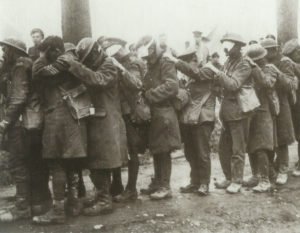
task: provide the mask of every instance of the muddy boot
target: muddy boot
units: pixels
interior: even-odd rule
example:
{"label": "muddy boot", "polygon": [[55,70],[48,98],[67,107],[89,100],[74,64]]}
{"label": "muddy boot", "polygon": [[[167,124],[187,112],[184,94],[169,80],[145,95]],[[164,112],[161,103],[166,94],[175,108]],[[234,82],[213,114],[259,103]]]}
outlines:
{"label": "muddy boot", "polygon": [[226,189],[231,183],[231,181],[229,180],[222,180],[224,181],[217,182],[215,183],[215,187],[218,189]]}
{"label": "muddy boot", "polygon": [[160,200],[170,198],[172,197],[172,193],[170,188],[162,187],[160,188],[156,191],[154,193],[150,194],[150,199],[153,200]]}
{"label": "muddy boot", "polygon": [[245,187],[253,187],[257,186],[259,182],[259,178],[256,176],[252,176],[248,179],[243,181],[242,186]]}
{"label": "muddy boot", "polygon": [[276,184],[278,185],[282,185],[286,184],[288,179],[288,175],[286,174],[279,173],[276,180]]}
{"label": "muddy boot", "polygon": [[35,204],[31,206],[32,216],[37,216],[42,215],[49,211],[51,209],[52,205],[52,199],[51,199],[44,201],[39,204]]}
{"label": "muddy boot", "polygon": [[271,189],[271,182],[270,184],[269,180],[263,180],[259,182],[259,184],[252,189],[254,191],[252,192],[260,193],[269,192]]}
{"label": "muddy boot", "polygon": [[95,216],[100,215],[109,214],[113,212],[111,196],[110,198],[109,195],[105,195],[101,194],[100,196],[99,194],[98,200],[93,206],[86,208],[83,211],[83,215],[88,216]]}
{"label": "muddy boot", "polygon": [[151,182],[148,187],[149,188],[144,188],[140,190],[141,194],[145,195],[149,195],[153,193],[159,189],[159,185],[158,181],[153,178],[151,178]]}
{"label": "muddy boot", "polygon": [[198,185],[189,184],[189,185],[182,187],[180,187],[180,192],[183,193],[196,193],[198,191],[199,187]]}
{"label": "muddy boot", "polygon": [[[295,170],[293,171],[292,175],[295,177],[300,177],[300,162],[299,160],[296,164]],[[299,145],[298,146],[299,148]]]}
{"label": "muddy boot", "polygon": [[235,194],[237,193],[240,192],[242,185],[240,184],[235,183],[231,183],[227,188],[226,190],[228,192],[226,193]]}
{"label": "muddy boot", "polygon": [[13,208],[0,210],[0,222],[13,222],[19,220],[25,219],[29,219],[31,216],[31,210],[26,200],[22,198],[17,198],[16,203],[16,204]]}
{"label": "muddy boot", "polygon": [[207,184],[201,184],[199,189],[197,191],[200,196],[207,196],[209,193],[209,185]]}
{"label": "muddy boot", "polygon": [[136,201],[138,197],[137,191],[132,191],[128,189],[126,189],[122,194],[115,197],[113,199],[115,202],[122,203]]}
{"label": "muddy boot", "polygon": [[40,225],[55,224],[64,224],[66,220],[66,218],[64,206],[64,202],[63,200],[61,201],[55,201],[52,209],[45,214],[40,216],[37,216],[33,217],[33,223],[36,224]]}

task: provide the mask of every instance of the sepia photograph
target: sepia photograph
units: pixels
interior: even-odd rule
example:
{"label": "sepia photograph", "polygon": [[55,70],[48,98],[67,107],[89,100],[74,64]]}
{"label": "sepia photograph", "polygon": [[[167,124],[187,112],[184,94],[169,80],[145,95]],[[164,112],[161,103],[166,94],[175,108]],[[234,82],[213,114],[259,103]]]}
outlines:
{"label": "sepia photograph", "polygon": [[300,0],[0,0],[0,233],[300,233],[300,51],[299,30]]}

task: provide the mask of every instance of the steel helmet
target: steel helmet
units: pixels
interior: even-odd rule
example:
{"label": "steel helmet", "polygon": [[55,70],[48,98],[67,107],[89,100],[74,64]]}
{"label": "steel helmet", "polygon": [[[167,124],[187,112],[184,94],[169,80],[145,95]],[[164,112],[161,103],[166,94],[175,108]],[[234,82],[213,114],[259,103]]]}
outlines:
{"label": "steel helmet", "polygon": [[295,38],[293,39],[292,39],[286,42],[283,47],[282,52],[284,55],[288,55],[292,53],[297,49],[300,48],[300,46],[298,41],[299,40]]}
{"label": "steel helmet", "polygon": [[0,45],[6,45],[14,48],[22,52],[26,55],[28,55],[27,52],[26,44],[22,41],[17,39],[11,38],[7,38],[5,39],[1,41],[0,40]]}
{"label": "steel helmet", "polygon": [[275,48],[279,47],[279,46],[275,40],[270,38],[266,38],[268,39],[265,39],[262,41],[261,42],[262,47],[266,49],[271,48]]}
{"label": "steel helmet", "polygon": [[235,43],[241,44],[243,46],[247,45],[246,44],[245,40],[238,34],[234,33],[226,33],[221,40],[221,44],[222,43],[226,41],[229,41]]}
{"label": "steel helmet", "polygon": [[261,59],[267,55],[267,50],[260,45],[258,44],[254,44],[250,45],[246,53],[246,55],[252,59],[254,61],[260,60]]}
{"label": "steel helmet", "polygon": [[90,53],[96,42],[96,41],[91,38],[87,37],[82,39],[81,39],[78,44],[76,48],[76,53],[77,53],[79,58],[81,62],[85,62],[84,61]]}
{"label": "steel helmet", "polygon": [[67,42],[63,44],[65,45],[64,46],[65,52],[72,51],[76,51],[76,47],[73,43]]}

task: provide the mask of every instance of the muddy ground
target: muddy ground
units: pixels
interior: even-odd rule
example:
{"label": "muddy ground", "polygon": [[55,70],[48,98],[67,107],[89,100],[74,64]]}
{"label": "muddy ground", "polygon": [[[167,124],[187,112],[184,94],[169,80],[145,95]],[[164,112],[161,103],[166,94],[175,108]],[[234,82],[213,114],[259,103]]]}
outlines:
{"label": "muddy ground", "polygon": [[[212,175],[211,194],[206,197],[200,197],[195,194],[180,194],[178,191],[180,186],[187,184],[189,180],[189,168],[187,163],[184,158],[180,157],[173,160],[172,184],[173,192],[173,198],[168,200],[160,201],[151,201],[146,197],[141,195],[135,203],[123,205],[115,205],[116,210],[113,214],[105,216],[93,217],[85,217],[81,216],[74,219],[68,219],[67,224],[60,226],[48,226],[44,227],[31,225],[29,221],[24,221],[12,224],[4,224],[0,225],[0,233],[25,233],[29,232],[40,233],[87,233],[92,232],[131,233],[170,232],[174,233],[211,232],[224,232],[263,233],[276,232],[280,233],[291,232],[300,233],[300,178],[290,177],[287,185],[283,187],[278,187],[277,191],[273,193],[263,194],[253,194],[251,190],[243,189],[241,193],[236,195],[230,195],[221,190],[214,189],[214,180],[223,178],[218,158],[214,156],[212,160]],[[147,186],[152,174],[152,168],[151,164],[141,166],[138,188]],[[13,195],[14,191],[14,187],[5,187],[0,189],[0,205],[3,206],[10,204],[4,198]],[[297,159],[296,152],[296,145],[290,147],[291,155],[290,167],[292,169]],[[245,172],[245,176],[250,176],[250,169],[247,161]],[[88,177],[85,177],[87,182],[88,189],[92,190],[92,186]],[[123,171],[124,183],[126,178],[126,170]]]}

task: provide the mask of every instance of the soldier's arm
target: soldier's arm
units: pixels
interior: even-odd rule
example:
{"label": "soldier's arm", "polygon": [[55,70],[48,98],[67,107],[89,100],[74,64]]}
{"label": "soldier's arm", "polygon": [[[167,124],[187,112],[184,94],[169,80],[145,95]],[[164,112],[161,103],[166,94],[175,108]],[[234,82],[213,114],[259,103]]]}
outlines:
{"label": "soldier's arm", "polygon": [[69,71],[70,72],[84,83],[87,85],[92,86],[105,87],[113,85],[117,82],[118,78],[118,71],[117,67],[115,67],[110,59],[106,58],[102,65],[95,71],[92,70],[79,62],[75,61],[70,62],[70,66]]}
{"label": "soldier's arm", "polygon": [[201,81],[208,80],[212,80],[214,76],[214,73],[208,68],[202,67],[204,68],[196,69],[192,68],[189,64],[181,60],[178,60],[177,64],[176,62],[176,68],[181,72],[187,76],[193,79]]}
{"label": "soldier's arm", "polygon": [[161,78],[163,81],[163,83],[155,88],[153,88],[147,91],[145,95],[147,99],[150,103],[158,103],[165,100],[175,96],[177,95],[179,88],[179,82],[177,78],[176,70],[175,65],[174,63],[166,59],[165,58],[162,62],[161,67]]}
{"label": "soldier's arm", "polygon": [[122,72],[122,77],[121,79],[122,85],[123,83],[125,87],[133,91],[138,91],[142,89],[142,75],[140,71],[139,66],[136,64],[131,64],[129,67]]}
{"label": "soldier's arm", "polygon": [[25,107],[29,94],[29,85],[28,68],[25,64],[24,66],[24,61],[18,61],[18,62],[11,78],[11,84],[12,86],[10,95],[8,98],[8,104],[6,109],[6,113],[4,119],[8,124],[8,125],[12,124],[19,118],[23,111]]}
{"label": "soldier's arm", "polygon": [[236,91],[240,89],[245,82],[249,77],[251,75],[252,69],[251,65],[245,60],[242,60],[237,66],[235,70],[232,75],[232,77],[228,77],[225,73],[221,72],[218,73],[217,76],[219,80],[219,83],[226,89],[230,91]]}
{"label": "soldier's arm", "polygon": [[276,82],[276,73],[275,73],[271,71],[273,70],[266,66],[262,69],[258,68],[259,67],[254,67],[252,70],[252,74],[253,78],[257,84],[258,84],[263,87],[270,88],[274,87],[274,86]]}

